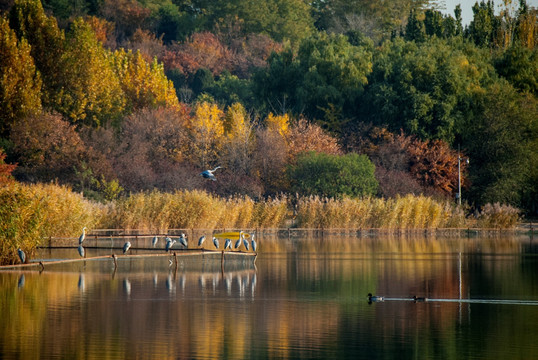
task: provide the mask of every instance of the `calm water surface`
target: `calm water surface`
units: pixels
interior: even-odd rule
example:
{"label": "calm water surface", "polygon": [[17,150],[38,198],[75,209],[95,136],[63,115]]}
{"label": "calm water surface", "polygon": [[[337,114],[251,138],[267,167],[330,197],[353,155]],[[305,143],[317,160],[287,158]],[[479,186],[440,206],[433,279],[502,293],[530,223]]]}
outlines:
{"label": "calm water surface", "polygon": [[[0,271],[0,359],[215,359],[289,358],[328,359],[527,359],[538,358],[538,246],[535,240],[525,237],[467,239],[463,238],[383,238],[329,237],[321,238],[286,239],[264,238],[259,240],[260,251],[256,261],[229,259],[221,269],[220,257],[179,257],[177,269],[168,257],[119,259],[116,272],[111,260],[97,260],[61,265],[46,265],[46,271]],[[76,258],[78,254],[74,246],[70,249],[39,252],[39,258]],[[386,297],[384,302],[367,303],[368,292]],[[412,295],[427,297],[433,301],[417,302],[409,300]],[[111,253],[87,248],[87,256]]]}

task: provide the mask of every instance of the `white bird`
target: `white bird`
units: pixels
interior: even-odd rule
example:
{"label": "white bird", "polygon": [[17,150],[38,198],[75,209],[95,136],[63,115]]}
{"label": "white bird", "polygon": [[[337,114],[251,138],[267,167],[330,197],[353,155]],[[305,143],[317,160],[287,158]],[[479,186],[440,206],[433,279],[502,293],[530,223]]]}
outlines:
{"label": "white bird", "polygon": [[231,248],[231,240],[227,238],[226,237],[225,242],[224,249]]}
{"label": "white bird", "polygon": [[240,247],[242,240],[241,235],[240,237],[236,242],[234,247],[236,248],[234,249],[238,249]]}
{"label": "white bird", "polygon": [[186,237],[184,233],[182,233],[179,239],[179,241],[182,245],[183,246],[186,248],[188,247],[188,245]]}
{"label": "white bird", "polygon": [[198,245],[198,247],[202,247],[203,242],[204,242],[206,237],[204,236],[206,235],[202,236],[199,238]]}
{"label": "white bird", "polygon": [[168,237],[166,238],[167,242],[166,245],[165,250],[168,252],[176,241],[177,240],[172,240],[172,239]]}
{"label": "white bird", "polygon": [[215,181],[217,180],[213,173],[215,171],[221,168],[222,167],[218,166],[212,170],[206,170],[199,174],[206,179],[211,179],[209,180]]}
{"label": "white bird", "polygon": [[247,238],[243,238],[243,243],[247,251],[249,251],[249,242],[245,239]]}
{"label": "white bird", "polygon": [[84,256],[85,254],[85,250],[83,246],[81,245],[79,245],[78,250],[79,255],[83,258],[86,256]]}
{"label": "white bird", "polygon": [[83,227],[82,232],[82,233],[79,238],[79,244],[82,244],[85,238],[85,233],[86,227]]}
{"label": "white bird", "polygon": [[257,250],[257,244],[254,238],[254,235],[252,235],[251,246],[252,244],[252,249],[255,253]]}
{"label": "white bird", "polygon": [[22,263],[25,263],[26,261],[26,256],[23,250],[19,248],[17,251],[18,251],[18,255]]}
{"label": "white bird", "polygon": [[155,247],[158,241],[158,237],[156,236],[154,236],[152,242],[152,246]]}
{"label": "white bird", "polygon": [[131,244],[129,241],[125,243],[123,247],[123,252],[124,254],[130,249],[131,245]]}
{"label": "white bird", "polygon": [[217,249],[219,249],[219,242],[217,238],[215,237],[213,237],[213,241],[214,245],[216,248]]}

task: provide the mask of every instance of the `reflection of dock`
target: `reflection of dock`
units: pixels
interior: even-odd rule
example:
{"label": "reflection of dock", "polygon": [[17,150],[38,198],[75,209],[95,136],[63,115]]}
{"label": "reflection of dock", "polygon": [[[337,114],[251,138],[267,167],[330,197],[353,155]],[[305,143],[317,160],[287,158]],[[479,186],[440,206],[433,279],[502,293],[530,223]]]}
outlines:
{"label": "reflection of dock", "polygon": [[[133,254],[118,255],[114,254],[73,259],[48,260],[44,259],[34,261],[29,263],[0,266],[0,270],[17,269],[36,269],[42,272],[47,266],[74,263],[81,263],[110,260],[114,267],[114,269],[118,269],[118,261],[141,259],[147,259],[164,257],[169,258],[167,262],[169,267],[173,266],[177,269],[180,261],[183,266],[190,259],[197,259],[198,261],[193,262],[193,265],[202,264],[199,259],[210,260],[211,263],[220,265],[212,267],[224,272],[224,264],[230,262],[240,261],[240,263],[247,262],[253,265],[258,253],[238,251],[231,251],[196,249],[186,249],[183,250],[164,253],[160,253],[156,253]],[[152,249],[131,249],[135,251],[146,250],[154,250]],[[103,249],[98,247],[93,247],[93,249]]]}

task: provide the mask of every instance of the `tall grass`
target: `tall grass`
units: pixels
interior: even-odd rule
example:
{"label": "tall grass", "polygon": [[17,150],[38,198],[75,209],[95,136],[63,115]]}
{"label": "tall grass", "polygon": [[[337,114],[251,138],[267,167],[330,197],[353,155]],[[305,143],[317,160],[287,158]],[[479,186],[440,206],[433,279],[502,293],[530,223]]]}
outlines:
{"label": "tall grass", "polygon": [[313,196],[300,198],[298,203],[297,226],[305,228],[341,228],[345,229],[368,228],[399,229],[417,229],[451,227],[460,227],[465,226],[466,222],[463,211],[447,202],[435,200],[429,197],[409,195],[392,199],[373,198],[369,197],[361,199],[345,198],[341,200],[324,198]]}
{"label": "tall grass", "polygon": [[44,239],[50,236],[75,236],[79,235],[83,226],[92,227],[99,222],[106,210],[103,206],[87,201],[79,194],[72,192],[70,188],[53,184],[39,185],[25,185],[13,182],[0,187],[0,264],[11,264],[17,262],[17,247],[23,249],[30,258],[33,254],[36,248]]}
{"label": "tall grass", "polygon": [[252,227],[278,227],[282,225],[287,209],[287,199],[283,197],[267,200],[256,204],[251,198],[239,196],[227,198],[221,198],[202,191],[195,190],[193,191],[178,191],[172,194],[155,191],[136,194],[117,200],[101,226],[111,228],[151,230],[165,231],[172,228],[181,229],[210,229],[221,228],[236,229]]}
{"label": "tall grass", "polygon": [[[155,191],[132,194],[105,205],[90,201],[68,187],[51,184],[26,185],[13,182],[0,187],[0,264],[17,262],[17,248],[21,247],[31,256],[37,246],[49,236],[64,237],[74,237],[79,235],[82,228],[116,228],[166,232],[170,229],[215,229],[280,228],[289,220],[290,199],[285,195],[257,202],[248,197],[238,196],[223,198],[199,190],[168,193]],[[463,209],[447,201],[440,201],[429,197],[408,195],[389,199],[367,197],[335,199],[313,196],[297,198],[295,226],[303,228],[334,228],[349,229],[368,228],[391,229],[459,228],[469,226],[471,220],[466,219]],[[508,206],[494,204],[485,206],[478,218],[477,226],[489,228],[508,228],[516,226],[520,219],[518,210]]]}

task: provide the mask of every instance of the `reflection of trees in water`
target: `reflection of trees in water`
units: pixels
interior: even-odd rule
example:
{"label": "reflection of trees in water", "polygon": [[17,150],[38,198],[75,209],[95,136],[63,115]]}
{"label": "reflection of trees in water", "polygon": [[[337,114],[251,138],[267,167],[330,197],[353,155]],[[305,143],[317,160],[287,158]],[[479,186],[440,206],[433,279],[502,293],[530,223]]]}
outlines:
{"label": "reflection of trees in water", "polygon": [[[265,237],[260,239],[262,251],[255,266],[229,261],[222,272],[220,261],[197,258],[179,260],[178,270],[169,266],[168,257],[156,259],[121,259],[114,278],[108,261],[94,266],[89,260],[83,273],[81,264],[68,266],[67,271],[26,272],[24,288],[17,288],[21,273],[0,273],[0,293],[10,295],[1,297],[0,308],[4,325],[0,331],[4,349],[29,357],[44,351],[79,354],[81,358],[115,351],[130,357],[220,358],[279,357],[317,357],[317,349],[346,349],[342,357],[361,351],[398,352],[403,358],[422,353],[444,358],[457,353],[463,337],[482,335],[487,347],[506,355],[506,342],[491,340],[500,336],[516,343],[530,342],[533,330],[524,334],[510,326],[535,316],[535,309],[510,307],[500,308],[471,305],[395,302],[367,305],[366,293],[370,292],[387,296],[424,296],[436,298],[457,298],[459,294],[459,255],[461,251],[462,287],[465,296],[476,294],[515,294],[536,284],[535,273],[536,262],[527,261],[525,251],[534,249],[527,239],[408,238],[404,237],[381,238],[333,237],[281,240]],[[25,344],[10,334],[24,334],[38,340]],[[500,358],[482,345],[477,351]],[[379,339],[397,339],[379,343]],[[497,326],[500,320],[508,326]]]}

